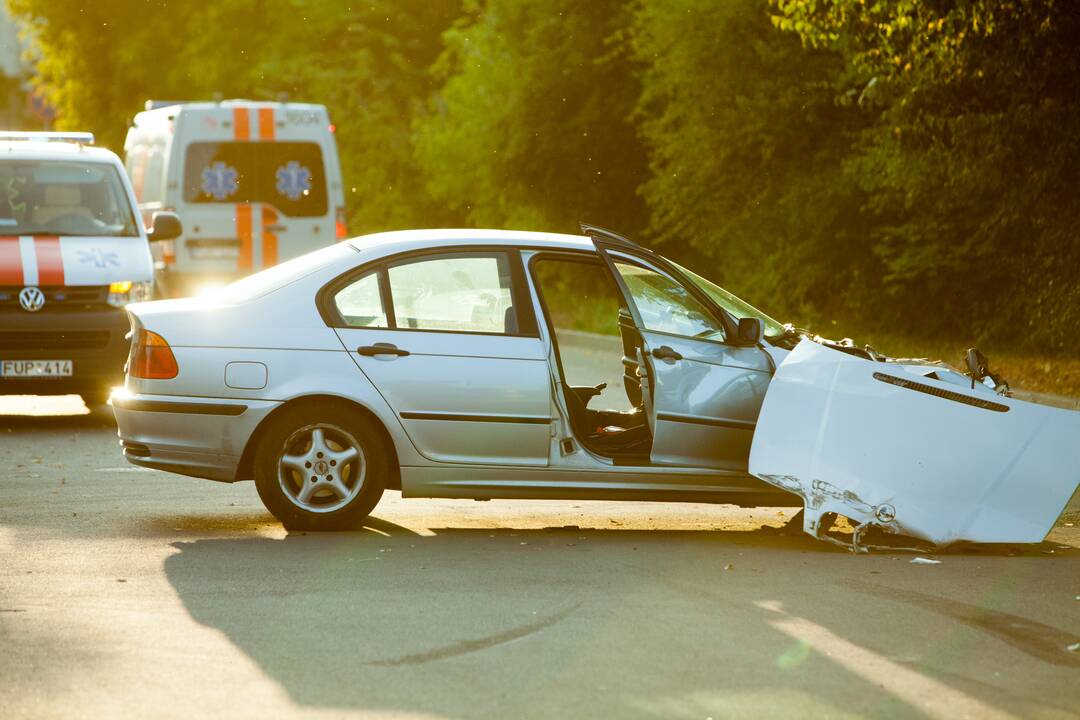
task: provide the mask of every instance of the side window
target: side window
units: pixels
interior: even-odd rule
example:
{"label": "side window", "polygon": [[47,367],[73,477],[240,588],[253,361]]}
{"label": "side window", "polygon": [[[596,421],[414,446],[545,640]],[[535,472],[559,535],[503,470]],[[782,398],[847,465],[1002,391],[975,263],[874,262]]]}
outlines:
{"label": "side window", "polygon": [[431,257],[390,267],[388,271],[390,291],[397,327],[405,329],[512,334],[519,332],[512,300],[510,263],[506,253],[462,253]]}
{"label": "side window", "polygon": [[379,285],[379,277],[377,272],[371,272],[354,281],[336,293],[334,297],[334,303],[346,326],[360,328],[388,328],[387,318],[382,304]]}
{"label": "side window", "polygon": [[725,331],[719,320],[715,319],[707,307],[697,300],[681,285],[669,277],[653,270],[637,265],[616,261],[615,265],[630,293],[646,329],[686,337],[694,337],[721,341],[725,340]]}

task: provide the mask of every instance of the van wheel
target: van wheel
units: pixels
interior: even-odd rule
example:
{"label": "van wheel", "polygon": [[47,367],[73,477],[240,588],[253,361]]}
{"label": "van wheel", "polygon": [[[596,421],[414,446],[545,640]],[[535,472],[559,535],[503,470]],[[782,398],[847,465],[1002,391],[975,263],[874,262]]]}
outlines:
{"label": "van wheel", "polygon": [[356,410],[340,406],[301,405],[287,410],[273,420],[256,446],[254,468],[256,489],[265,506],[289,530],[342,530],[356,528],[376,505],[383,493],[388,475],[388,454],[379,433],[370,420]]}

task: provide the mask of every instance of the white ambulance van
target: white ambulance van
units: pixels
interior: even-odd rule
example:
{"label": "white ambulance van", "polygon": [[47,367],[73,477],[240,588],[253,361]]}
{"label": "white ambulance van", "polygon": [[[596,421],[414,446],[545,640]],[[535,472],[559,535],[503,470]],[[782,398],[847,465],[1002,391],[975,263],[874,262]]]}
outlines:
{"label": "white ambulance van", "polygon": [[175,241],[154,246],[160,296],[173,297],[193,294],[346,238],[344,195],[334,130],[324,105],[232,100],[218,102],[147,102],[147,110],[136,115],[125,142],[125,161],[144,219],[161,210],[176,211],[184,225],[184,234]]}
{"label": "white ambulance van", "polygon": [[88,133],[20,133],[0,132],[0,394],[81,394],[88,405],[104,402],[112,386],[122,384],[129,343],[126,337],[130,328],[124,305],[151,297],[154,268],[148,241],[175,239],[183,231],[175,214],[161,212],[150,218],[153,230],[148,234],[138,216],[134,193],[118,157],[107,150],[91,147],[93,136]]}

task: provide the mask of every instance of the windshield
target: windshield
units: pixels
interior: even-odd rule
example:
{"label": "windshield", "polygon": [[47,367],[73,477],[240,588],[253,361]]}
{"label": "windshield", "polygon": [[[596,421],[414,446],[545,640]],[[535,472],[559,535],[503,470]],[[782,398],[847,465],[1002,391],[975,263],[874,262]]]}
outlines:
{"label": "windshield", "polygon": [[774,337],[784,334],[785,330],[784,325],[727,291],[708,280],[677,264],[672,263],[715,302],[736,318],[758,318],[764,322],[766,337]]}
{"label": "windshield", "polygon": [[107,163],[68,161],[0,160],[0,234],[10,236],[28,235],[81,236],[139,236],[128,195],[115,167]]}
{"label": "windshield", "polygon": [[184,198],[186,202],[199,204],[253,202],[267,202],[288,217],[315,217],[327,214],[327,190],[321,148],[314,142],[199,142],[187,146],[184,175]]}

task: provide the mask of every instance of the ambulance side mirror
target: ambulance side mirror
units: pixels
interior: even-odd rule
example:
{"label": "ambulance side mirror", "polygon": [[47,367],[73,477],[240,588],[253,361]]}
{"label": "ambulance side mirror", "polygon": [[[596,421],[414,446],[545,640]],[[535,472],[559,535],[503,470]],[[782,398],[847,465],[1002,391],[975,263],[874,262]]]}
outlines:
{"label": "ambulance side mirror", "polygon": [[166,211],[154,212],[152,219],[152,226],[148,234],[148,238],[152,242],[175,239],[181,235],[183,231],[182,224],[177,214]]}

